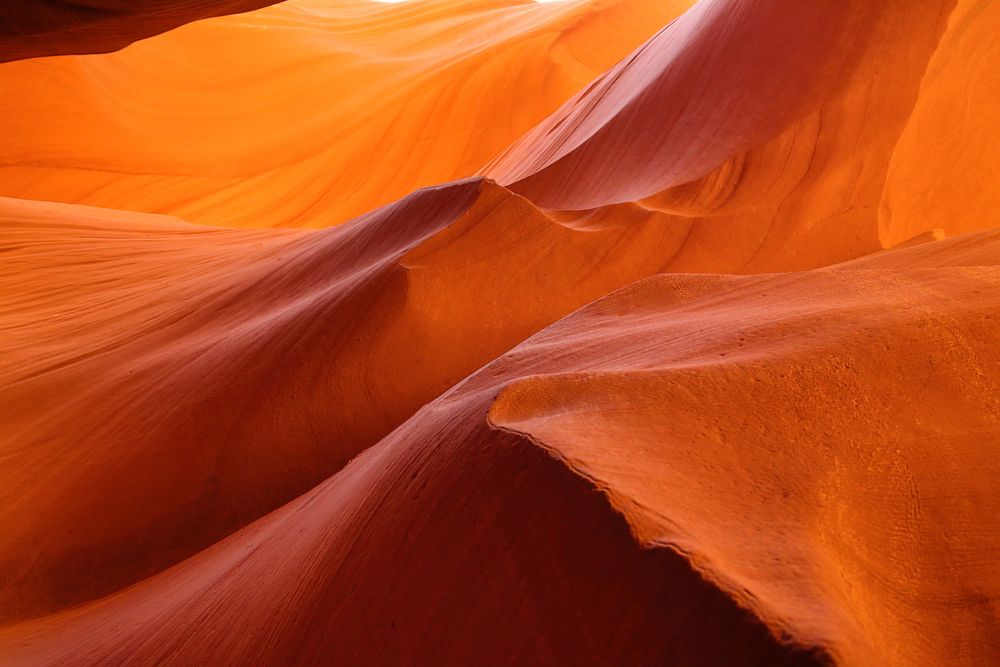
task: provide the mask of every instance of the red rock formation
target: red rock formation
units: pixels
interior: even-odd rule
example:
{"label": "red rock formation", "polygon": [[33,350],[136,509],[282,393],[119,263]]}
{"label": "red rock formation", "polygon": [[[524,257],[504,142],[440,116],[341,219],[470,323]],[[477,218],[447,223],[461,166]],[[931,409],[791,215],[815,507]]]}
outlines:
{"label": "red rock formation", "polygon": [[[491,109],[497,98],[444,92],[475,70],[489,90],[511,90],[504,62],[584,83],[562,48],[602,50],[598,17],[621,16],[619,3],[542,6],[434,1],[370,10],[420,29],[395,54],[438,53],[407,61],[429,87],[401,86],[384,135],[401,156],[426,121],[434,140],[399,159],[399,180],[364,138],[326,144],[357,149],[376,166],[355,169],[371,203],[419,182],[421,154],[435,156],[431,171],[447,181],[481,155],[480,176],[428,187],[328,230],[247,229],[298,220],[287,213],[312,200],[337,223],[341,191],[311,181],[304,166],[239,185],[248,197],[206,195],[204,172],[155,176],[137,193],[139,165],[183,155],[225,161],[221,142],[174,147],[150,111],[116,110],[103,135],[71,120],[48,134],[59,96],[0,103],[0,115],[24,131],[0,142],[7,198],[0,200],[0,482],[0,664],[366,664],[991,665],[999,662],[1000,534],[994,529],[1000,438],[1000,234],[991,215],[1000,202],[990,37],[1000,17],[985,0],[794,2],[787,0],[703,0],[508,148],[484,131],[492,117],[529,118],[547,105],[506,96],[513,115]],[[40,87],[45,74],[82,86],[80,116],[102,115],[93,86],[136,80],[125,59],[107,58],[88,85],[80,60],[0,66],[0,82]],[[304,0],[246,19],[275,27],[272,46],[309,51],[331,22],[293,16]],[[141,212],[24,199],[42,192],[67,202],[102,200],[138,210],[154,199],[241,221],[240,226],[211,227]],[[240,32],[239,19],[219,19],[149,42],[151,54]],[[52,154],[135,160],[123,173],[60,168]],[[287,89],[269,75],[267,89],[322,97],[294,78],[312,69],[292,57]],[[466,119],[461,160],[438,131],[459,115]],[[263,159],[304,141],[277,141],[272,124],[258,148]],[[387,84],[354,75],[350,89],[374,95]],[[262,117],[252,115],[233,119],[235,138],[248,135]],[[454,39],[472,27],[483,39],[479,53]],[[256,56],[239,48],[225,57],[246,65]],[[499,53],[498,44],[525,44],[525,53]],[[140,136],[163,142],[126,150]],[[293,192],[287,211],[269,206]]]}

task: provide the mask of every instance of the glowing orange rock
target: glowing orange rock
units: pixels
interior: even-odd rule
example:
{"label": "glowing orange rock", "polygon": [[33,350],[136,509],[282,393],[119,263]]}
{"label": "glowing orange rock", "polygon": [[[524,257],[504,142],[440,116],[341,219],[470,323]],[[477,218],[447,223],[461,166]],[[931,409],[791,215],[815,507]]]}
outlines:
{"label": "glowing orange rock", "polygon": [[[1000,537],[991,520],[1000,501],[1000,354],[1000,232],[991,214],[1000,204],[992,38],[1000,16],[986,0],[702,1],[520,138],[512,140],[679,8],[648,2],[547,5],[433,0],[395,6],[300,0],[256,13],[195,24],[110,56],[20,62],[0,66],[0,83],[20,93],[0,100],[1,154],[0,225],[0,664],[423,664],[992,665],[1000,661],[995,607],[1000,599]],[[34,197],[181,213],[210,226],[139,212],[38,201]],[[484,174],[410,192],[414,185],[478,171]],[[346,215],[401,197],[341,225]],[[296,224],[331,229],[247,229]]]}
{"label": "glowing orange rock", "polygon": [[500,151],[689,5],[691,0],[582,0],[545,4],[515,0],[423,0],[413,3],[385,4],[362,0],[291,0],[257,12],[194,23],[113,54],[9,63],[1,67],[0,126],[6,129],[0,149],[0,195],[168,214],[193,222],[215,225],[329,227],[402,197],[417,188],[472,175]]}

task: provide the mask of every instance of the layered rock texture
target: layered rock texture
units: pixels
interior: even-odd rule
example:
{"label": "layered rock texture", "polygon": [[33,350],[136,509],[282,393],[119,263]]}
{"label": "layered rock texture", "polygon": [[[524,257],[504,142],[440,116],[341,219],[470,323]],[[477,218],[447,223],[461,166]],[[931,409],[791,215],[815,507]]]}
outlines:
{"label": "layered rock texture", "polygon": [[509,0],[293,0],[243,14],[265,3],[5,3],[0,16],[0,226],[0,665],[889,665],[893,667],[1000,664],[1000,44],[1000,6],[990,0],[700,0],[573,0],[542,4]]}

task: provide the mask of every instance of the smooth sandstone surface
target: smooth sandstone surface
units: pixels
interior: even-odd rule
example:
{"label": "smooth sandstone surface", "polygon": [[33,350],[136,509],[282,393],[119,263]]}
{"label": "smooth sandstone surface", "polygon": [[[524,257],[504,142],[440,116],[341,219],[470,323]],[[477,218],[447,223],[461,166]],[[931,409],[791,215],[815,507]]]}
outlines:
{"label": "smooth sandstone surface", "polygon": [[[528,636],[552,590],[543,582],[512,598],[511,587],[526,585],[520,567],[542,577],[546,566],[518,560],[516,554],[576,554],[553,571],[572,580],[598,582],[599,609],[615,614],[610,588],[650,591],[649,578],[637,589],[608,573],[638,569],[639,544],[596,564],[592,546],[562,546],[564,541],[607,547],[609,540],[594,525],[615,525],[588,486],[570,483],[561,464],[603,491],[642,545],[674,549],[714,587],[694,583],[668,559],[650,566],[672,591],[654,597],[664,608],[634,612],[646,618],[689,606],[697,610],[663,622],[684,632],[708,664],[768,664],[833,656],[845,664],[988,663],[997,656],[995,623],[980,608],[989,599],[1000,535],[968,510],[997,504],[995,448],[1000,431],[993,343],[999,308],[996,233],[914,255],[922,246],[897,250],[828,271],[743,277],[696,274],[654,277],[616,292],[546,329],[442,395],[314,491],[185,564],[101,601],[2,631],[15,664],[57,663],[75,654],[97,662],[139,655],[146,662],[263,654],[270,660],[376,659],[364,649],[370,633],[391,632],[382,660],[399,651],[460,662],[480,647]],[[763,623],[815,652],[784,654],[718,594],[722,590],[754,612]],[[564,616],[543,625],[550,640],[600,618],[590,613],[568,630]],[[454,533],[468,536],[476,557],[440,547]],[[473,617],[511,614],[510,635]],[[456,598],[424,606],[427,595],[436,598],[468,575]],[[327,632],[310,621],[319,616],[336,628],[362,626],[365,631]],[[587,649],[572,642],[554,649],[565,660]],[[686,643],[644,642],[638,646],[681,652]],[[973,241],[984,253],[970,267],[963,249]],[[645,663],[672,653],[619,653]],[[452,634],[448,620],[458,610],[468,628]],[[507,655],[544,655],[530,641]],[[897,253],[910,254],[907,270],[891,269]],[[720,645],[709,638],[719,631],[732,639]],[[947,561],[952,577],[933,575]]]}
{"label": "smooth sandstone surface", "polygon": [[405,196],[414,189],[468,176],[686,8],[691,0],[575,0],[542,4],[527,0],[427,0],[390,4],[361,0],[292,0],[256,12],[198,22],[108,55],[41,59],[7,64],[0,80],[0,123],[7,135],[0,148],[0,196],[67,202],[172,215],[211,225],[329,227]]}
{"label": "smooth sandstone surface", "polygon": [[1000,71],[993,65],[1000,60],[1000,43],[993,39],[994,29],[1000,22],[1000,4],[986,0],[961,0],[950,17],[947,28],[927,68],[916,105],[893,153],[879,212],[880,237],[885,245],[894,245],[926,230],[930,222],[952,235],[992,226],[996,218],[997,160],[1000,148]]}
{"label": "smooth sandstone surface", "polygon": [[[500,186],[475,179],[421,191],[346,225],[323,231],[217,229],[149,215],[108,213],[99,209],[0,199],[0,242],[6,261],[0,269],[0,287],[9,302],[0,317],[11,344],[0,368],[0,414],[4,422],[4,530],[0,537],[5,617],[31,615],[112,590],[192,553],[322,481],[454,383],[556,319],[616,288],[661,270],[677,243],[675,232],[651,222],[592,231],[567,228]],[[89,493],[98,477],[103,492]]]}
{"label": "smooth sandstone surface", "polygon": [[[534,129],[484,169],[484,173],[544,207],[575,210],[639,200],[693,226],[680,270],[701,270],[709,254],[717,258],[716,270],[739,272],[813,268],[879,249],[879,209],[891,156],[918,99],[925,70],[944,33],[953,0],[908,3],[891,0],[802,3],[795,0],[720,0],[701,2]],[[937,225],[924,218],[907,229],[910,237]]]}
{"label": "smooth sandstone surface", "polygon": [[0,124],[0,254],[0,665],[366,664],[987,665],[999,663],[1000,475],[1000,240],[995,39],[1000,17],[990,0],[795,2],[788,0],[703,0],[691,6],[625,0],[539,4],[469,0],[416,0],[396,5],[296,0],[251,13],[197,22],[110,54],[0,64]]}

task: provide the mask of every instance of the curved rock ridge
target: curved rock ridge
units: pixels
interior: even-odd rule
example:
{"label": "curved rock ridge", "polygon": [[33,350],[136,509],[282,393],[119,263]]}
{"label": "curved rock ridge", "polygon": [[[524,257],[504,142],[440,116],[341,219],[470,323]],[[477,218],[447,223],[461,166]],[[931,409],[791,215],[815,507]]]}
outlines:
{"label": "curved rock ridge", "polygon": [[[995,338],[1000,271],[993,267],[839,271],[752,277],[657,277],[628,288],[558,323],[511,353],[511,364],[531,368],[531,375],[507,386],[490,412],[491,424],[530,437],[605,492],[643,544],[678,548],[705,575],[779,631],[807,645],[822,646],[843,665],[989,664],[1000,657],[996,617],[985,611],[998,596],[996,559],[982,557],[1000,549],[997,531],[977,518],[982,508],[997,506],[995,449],[1000,439]],[[560,356],[588,361],[553,374],[538,358]]]}
{"label": "curved rock ridge", "polygon": [[[106,599],[0,630],[0,649],[12,664],[62,664],[68,660],[180,664],[257,656],[266,663],[382,662],[413,654],[429,661],[508,660],[558,664],[602,656],[639,664],[808,664],[815,663],[913,665],[987,663],[997,656],[995,623],[981,606],[995,597],[996,561],[978,556],[998,549],[996,533],[968,513],[996,503],[994,447],[1000,432],[992,341],[1000,306],[998,266],[947,266],[949,253],[963,257],[961,243],[945,242],[927,268],[880,269],[896,250],[877,257],[865,268],[757,276],[661,275],[623,288],[543,330],[443,394],[314,490],[188,561]],[[566,471],[570,469],[601,490],[643,545],[670,549],[637,550],[604,502]]]}
{"label": "curved rock ridge", "polygon": [[[926,3],[916,12],[910,4],[897,0],[859,1],[806,6],[791,0],[707,0],[696,5],[573,99],[500,157],[487,171],[544,206],[583,208],[611,201],[635,200],[702,177],[725,161],[772,139],[781,129],[826,107],[864,124],[871,109],[836,109],[838,99],[850,94],[851,84],[875,88],[864,96],[877,101],[891,93],[907,96],[880,104],[892,108],[910,105],[954,0]],[[911,46],[909,52],[892,56],[888,52],[905,42]],[[902,74],[906,81],[892,80]]]}
{"label": "curved rock ridge", "polygon": [[[519,0],[421,0],[391,5],[355,0],[292,0],[256,12],[195,22],[112,54],[23,60],[0,65],[0,248],[0,665],[386,664],[975,666],[1000,664],[1000,534],[995,527],[1000,429],[1000,255],[996,43],[1000,14],[991,0],[699,0],[571,0],[543,5]],[[161,3],[155,19],[147,4],[45,3],[29,22],[2,20],[22,4],[0,10],[0,29],[36,33],[3,43],[0,53],[134,39],[208,8],[208,2]],[[71,16],[94,18],[75,32]]]}
{"label": "curved rock ridge", "polygon": [[823,270],[834,270],[852,268],[904,269],[912,267],[922,268],[991,266],[1000,264],[1000,227],[989,230],[961,235],[948,239],[919,239],[915,242],[901,244],[891,250],[875,253],[846,262],[827,267]]}
{"label": "curved rock ridge", "polygon": [[587,485],[530,443],[487,428],[483,420],[491,398],[488,391],[475,391],[438,400],[322,485],[221,543],[170,570],[99,601],[32,622],[0,628],[0,652],[8,665],[127,664],[475,664],[651,664],[820,665],[822,654],[778,643],[758,621],[690,569],[686,561],[672,551],[639,549],[624,524]]}
{"label": "curved rock ridge", "polygon": [[277,0],[75,0],[68,2],[57,0],[5,0],[0,11],[0,62],[46,56],[89,53],[100,53],[118,50],[138,40],[167,31],[189,22],[211,17],[248,11],[272,4]]}
{"label": "curved rock ridge", "polygon": [[8,352],[0,362],[0,418],[7,426],[0,438],[0,520],[0,597],[4,619],[37,615],[106,593],[178,561],[317,484],[458,380],[553,321],[610,291],[664,269],[676,252],[685,232],[651,219],[584,230],[563,224],[493,182],[474,179],[423,190],[338,228],[314,232],[212,228],[149,215],[17,200],[0,200],[0,291],[6,296],[0,317]]}
{"label": "curved rock ridge", "polygon": [[[987,36],[1000,22],[990,3],[944,0],[915,4],[898,0],[806,4],[787,0],[705,0],[684,14],[487,165],[482,172],[547,209],[588,210],[616,203],[651,201],[658,208],[690,220],[697,260],[677,263],[675,270],[700,270],[705,255],[720,252],[743,256],[720,264],[714,270],[744,272],[814,268],[888,247],[936,227],[953,234],[996,226],[989,211],[999,203],[994,173],[1000,145],[996,134],[993,69],[981,66],[995,47]],[[967,113],[956,108],[959,88],[970,96]],[[945,123],[960,114],[959,135]],[[967,156],[972,174],[958,165]],[[927,162],[926,150],[941,157]]]}
{"label": "curved rock ridge", "polygon": [[580,0],[543,4],[527,0],[429,0],[392,4],[360,0],[291,0],[256,12],[198,22],[108,55],[24,61],[0,66],[0,127],[9,129],[0,147],[0,195],[166,214],[209,225],[329,227],[401,198],[415,189],[468,176],[688,6],[691,0]]}

